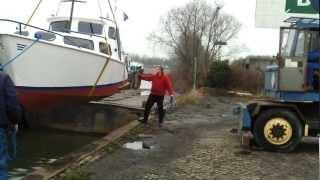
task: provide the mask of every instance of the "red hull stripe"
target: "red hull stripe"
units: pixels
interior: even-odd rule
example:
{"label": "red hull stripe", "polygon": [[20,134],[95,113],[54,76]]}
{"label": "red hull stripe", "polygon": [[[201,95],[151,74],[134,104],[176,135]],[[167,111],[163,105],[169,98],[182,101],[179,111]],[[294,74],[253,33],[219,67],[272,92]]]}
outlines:
{"label": "red hull stripe", "polygon": [[58,105],[77,102],[87,102],[99,98],[110,96],[118,92],[119,92],[119,87],[123,86],[127,81],[105,85],[101,85],[97,86],[92,96],[88,96],[89,93],[93,86],[71,87],[52,87],[54,88],[46,87],[25,87],[17,86],[16,88],[18,93],[19,99],[23,106],[28,110],[33,111],[37,111],[43,109],[47,109]]}

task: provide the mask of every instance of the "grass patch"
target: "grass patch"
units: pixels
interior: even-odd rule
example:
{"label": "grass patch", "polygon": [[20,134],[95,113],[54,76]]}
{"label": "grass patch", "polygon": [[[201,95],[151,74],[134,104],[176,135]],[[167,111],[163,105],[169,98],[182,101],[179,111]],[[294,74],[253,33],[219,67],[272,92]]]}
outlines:
{"label": "grass patch", "polygon": [[178,97],[177,100],[177,106],[192,105],[196,105],[200,104],[201,100],[203,99],[203,95],[197,91],[192,90],[192,91],[189,92]]}
{"label": "grass patch", "polygon": [[68,172],[66,172],[65,177],[64,175],[63,180],[89,180],[90,178],[90,173],[87,172],[81,169],[74,169],[76,170],[72,170]]}

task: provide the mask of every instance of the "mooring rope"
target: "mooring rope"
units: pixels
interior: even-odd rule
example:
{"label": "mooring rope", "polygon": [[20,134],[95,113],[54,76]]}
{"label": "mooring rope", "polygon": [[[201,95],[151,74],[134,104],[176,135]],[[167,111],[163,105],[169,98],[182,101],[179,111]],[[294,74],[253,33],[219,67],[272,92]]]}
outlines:
{"label": "mooring rope", "polygon": [[[106,43],[108,52],[107,55],[110,55],[106,57],[106,60],[97,78],[88,95],[88,97],[91,97],[93,95],[96,88],[102,76],[110,61],[111,55],[112,55],[111,50],[109,47],[108,41],[107,34],[105,30],[105,27],[104,30],[104,36]],[[110,0],[108,0],[109,7],[113,16],[114,21],[117,29],[117,26],[118,28],[116,21],[114,13],[111,5]],[[102,18],[102,11],[101,8],[100,0],[98,0],[98,4],[100,9],[100,14]],[[104,21],[101,19],[102,23]]]}
{"label": "mooring rope", "polygon": [[0,65],[0,68],[4,69],[6,67],[12,63],[16,60],[19,58],[17,57],[19,57],[26,52],[33,46],[38,42],[39,42],[40,37],[39,39],[38,37],[35,41],[34,39],[34,42],[27,47],[22,50],[24,51],[22,51],[10,60],[2,65]]}

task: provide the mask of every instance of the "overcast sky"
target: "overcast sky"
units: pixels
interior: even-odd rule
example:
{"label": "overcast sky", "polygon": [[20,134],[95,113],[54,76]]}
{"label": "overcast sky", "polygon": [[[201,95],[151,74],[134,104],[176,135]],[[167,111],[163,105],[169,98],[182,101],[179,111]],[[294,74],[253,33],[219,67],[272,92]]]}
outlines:
{"label": "overcast sky", "polygon": [[[119,15],[124,11],[130,18],[125,22],[118,20],[121,28],[121,34],[124,48],[128,52],[142,55],[157,56],[166,56],[166,52],[160,50],[147,40],[148,35],[152,32],[158,30],[159,21],[160,17],[165,15],[167,11],[176,7],[183,6],[191,0],[111,0],[112,2],[117,4],[117,11]],[[255,18],[255,0],[220,0],[224,5],[223,11],[233,15],[242,23],[242,27],[237,39],[233,42],[228,42],[228,47],[242,47],[242,53],[238,53],[234,56],[257,55],[275,55],[277,52],[279,32],[277,29],[269,29],[255,28],[254,24]],[[39,0],[0,0],[1,4],[0,9],[0,18],[7,18],[24,22],[26,22],[28,18],[31,14],[33,9]],[[42,0],[43,2],[32,20],[31,24],[47,28],[46,19],[49,16],[56,13],[59,2],[59,0]],[[90,3],[80,6],[76,13],[85,16],[100,16],[100,12],[98,4],[98,0],[90,0]],[[100,0],[100,4],[104,7],[102,10],[102,14],[106,14],[106,0]],[[62,6],[60,13],[67,12],[68,8],[67,6]],[[211,0],[207,2],[214,2]]]}

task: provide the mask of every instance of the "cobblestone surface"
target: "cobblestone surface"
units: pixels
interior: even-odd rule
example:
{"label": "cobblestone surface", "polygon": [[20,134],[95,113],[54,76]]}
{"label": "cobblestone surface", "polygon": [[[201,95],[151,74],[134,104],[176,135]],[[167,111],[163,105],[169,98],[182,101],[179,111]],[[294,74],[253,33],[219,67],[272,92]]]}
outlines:
{"label": "cobblestone surface", "polygon": [[91,179],[98,180],[208,180],[274,180],[278,179],[289,180],[319,180],[318,151],[318,147],[317,140],[311,139],[304,140],[295,152],[286,154],[280,153],[274,153],[255,150],[247,153],[241,150],[239,146],[238,136],[230,132],[230,130],[237,127],[237,117],[232,115],[232,109],[238,100],[230,97],[207,97],[203,106],[190,105],[179,109],[167,115],[165,128],[152,131],[153,138],[143,139],[147,142],[154,144],[155,148],[150,150],[143,150],[137,151],[125,149],[120,149],[112,154],[107,155],[102,159],[91,164],[87,165],[86,169],[93,174]]}

